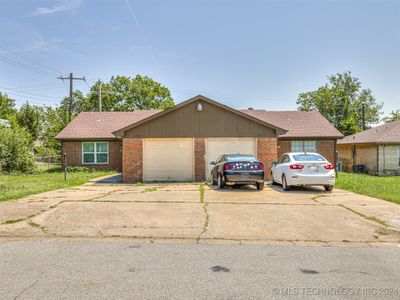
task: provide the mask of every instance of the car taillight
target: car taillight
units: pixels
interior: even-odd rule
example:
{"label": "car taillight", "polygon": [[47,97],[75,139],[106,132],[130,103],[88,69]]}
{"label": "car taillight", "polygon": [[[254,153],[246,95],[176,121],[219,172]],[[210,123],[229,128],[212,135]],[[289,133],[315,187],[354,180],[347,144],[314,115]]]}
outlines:
{"label": "car taillight", "polygon": [[230,165],[229,164],[225,164],[224,167],[225,170],[229,170],[230,169]]}
{"label": "car taillight", "polygon": [[324,165],[324,168],[328,170],[333,170],[334,168],[335,167],[331,164],[326,164],[328,165]]}
{"label": "car taillight", "polygon": [[263,170],[264,169],[264,165],[263,164],[259,164],[259,169]]}
{"label": "car taillight", "polygon": [[294,165],[290,165],[290,169],[299,170],[303,169],[305,167],[303,165],[299,164],[292,164]]}

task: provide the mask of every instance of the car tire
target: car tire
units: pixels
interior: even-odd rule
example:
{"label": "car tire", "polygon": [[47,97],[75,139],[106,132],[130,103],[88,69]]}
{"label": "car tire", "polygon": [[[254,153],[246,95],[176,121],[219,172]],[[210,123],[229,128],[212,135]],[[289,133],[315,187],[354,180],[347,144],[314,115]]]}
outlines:
{"label": "car tire", "polygon": [[222,179],[222,177],[219,173],[217,180],[217,185],[218,189],[221,189],[225,187],[225,184]]}
{"label": "car tire", "polygon": [[333,185],[325,185],[324,187],[326,192],[329,192],[333,190]]}
{"label": "car tire", "polygon": [[211,173],[211,177],[212,185],[216,185],[217,183],[217,182],[212,174]]}
{"label": "car tire", "polygon": [[271,174],[272,185],[277,185],[277,182],[275,182],[272,171]]}
{"label": "car tire", "polygon": [[283,175],[282,178],[282,187],[284,191],[288,191],[290,188],[290,187],[287,183],[285,175]]}
{"label": "car tire", "polygon": [[264,188],[264,182],[260,182],[256,184],[257,190],[263,190]]}

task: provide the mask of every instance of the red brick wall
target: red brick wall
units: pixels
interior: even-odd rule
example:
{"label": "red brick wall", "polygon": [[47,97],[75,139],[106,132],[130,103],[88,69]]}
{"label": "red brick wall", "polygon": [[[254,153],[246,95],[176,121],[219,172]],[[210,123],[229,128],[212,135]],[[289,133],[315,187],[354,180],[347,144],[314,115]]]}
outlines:
{"label": "red brick wall", "polygon": [[205,139],[203,138],[195,138],[194,141],[194,173],[195,181],[204,181],[206,180],[206,176],[205,171],[206,173],[205,154]]}
{"label": "red brick wall", "polygon": [[277,160],[277,138],[257,138],[257,159],[264,164],[265,168],[265,178],[270,178],[271,163]]}
{"label": "red brick wall", "polygon": [[139,138],[123,138],[123,156],[122,154],[123,161],[122,170],[123,178],[123,182],[134,182],[143,181],[143,140]]}
{"label": "red brick wall", "polygon": [[108,141],[109,145],[109,164],[82,164],[82,141],[62,141],[62,154],[67,153],[67,166],[82,166],[99,170],[103,170],[107,169],[121,171],[122,169],[122,141]]}
{"label": "red brick wall", "polygon": [[[333,164],[335,163],[335,145],[336,141],[334,140],[317,140],[317,152],[324,156],[327,160]],[[285,153],[290,152],[291,152],[291,142],[292,140],[278,140],[278,157],[279,157]],[[293,140],[298,140],[299,139],[295,139]],[[308,139],[311,140],[313,139]]]}

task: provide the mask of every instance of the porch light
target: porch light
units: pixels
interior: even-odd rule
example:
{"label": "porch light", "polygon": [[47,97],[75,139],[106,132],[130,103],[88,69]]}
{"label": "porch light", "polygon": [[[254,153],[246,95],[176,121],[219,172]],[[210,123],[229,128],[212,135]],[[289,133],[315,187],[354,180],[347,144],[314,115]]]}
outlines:
{"label": "porch light", "polygon": [[198,111],[202,111],[203,109],[202,104],[200,103],[198,103],[197,108]]}

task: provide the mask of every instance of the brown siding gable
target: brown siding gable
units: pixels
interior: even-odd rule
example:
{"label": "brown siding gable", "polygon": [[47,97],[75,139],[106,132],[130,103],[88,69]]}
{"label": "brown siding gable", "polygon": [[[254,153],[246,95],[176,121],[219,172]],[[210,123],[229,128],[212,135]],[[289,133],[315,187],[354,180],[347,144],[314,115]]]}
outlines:
{"label": "brown siding gable", "polygon": [[[151,116],[138,122],[131,124],[112,133],[118,137],[124,137],[127,130],[131,130],[145,124],[147,124],[157,119],[172,113],[184,107],[196,102],[206,103],[224,110],[246,119],[251,122],[256,123],[271,130],[275,130],[276,135],[285,133],[287,130],[276,126],[259,119],[227,106],[208,98],[201,95],[198,95],[181,103],[177,105],[172,108],[162,111]],[[183,126],[185,124],[180,124]],[[194,134],[191,136],[195,136]]]}

